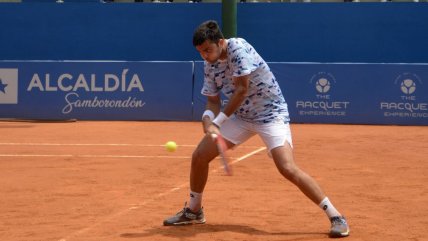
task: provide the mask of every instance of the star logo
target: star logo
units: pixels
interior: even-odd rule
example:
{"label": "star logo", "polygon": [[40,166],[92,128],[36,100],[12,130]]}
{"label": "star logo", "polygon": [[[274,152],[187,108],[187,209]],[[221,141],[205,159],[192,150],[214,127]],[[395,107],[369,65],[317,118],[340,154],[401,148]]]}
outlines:
{"label": "star logo", "polygon": [[18,69],[16,68],[0,68],[0,106],[3,104],[18,104]]}
{"label": "star logo", "polygon": [[9,85],[8,84],[4,84],[1,78],[0,81],[0,92],[4,92],[2,93],[6,94],[5,88]]}

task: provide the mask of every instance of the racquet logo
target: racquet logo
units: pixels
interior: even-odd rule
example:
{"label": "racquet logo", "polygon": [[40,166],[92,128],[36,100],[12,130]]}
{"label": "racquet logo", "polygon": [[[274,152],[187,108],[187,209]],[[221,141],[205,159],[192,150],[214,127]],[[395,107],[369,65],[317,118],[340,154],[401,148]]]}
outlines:
{"label": "racquet logo", "polygon": [[0,69],[0,104],[17,104],[18,102],[18,69]]}
{"label": "racquet logo", "polygon": [[400,87],[402,92],[405,94],[409,95],[415,92],[416,88],[416,86],[415,82],[411,79],[406,79],[401,82],[401,86]]}
{"label": "racquet logo", "polygon": [[321,78],[317,80],[315,86],[316,84],[316,90],[320,93],[324,94],[328,92],[329,91],[331,86],[330,81],[327,81],[329,80],[325,78]]}
{"label": "racquet logo", "polygon": [[380,109],[382,110],[385,117],[404,118],[428,118],[428,103],[425,96],[416,96],[416,90],[418,85],[418,88],[423,88],[423,84],[421,79],[416,73],[401,73],[395,80],[394,83],[398,95],[396,99],[389,100],[385,100],[380,102]]}
{"label": "racquet logo", "polygon": [[[408,101],[412,94],[414,94],[416,90],[417,84],[420,88],[422,86],[422,82],[420,77],[417,75],[413,73],[402,73],[395,79],[394,84],[398,86],[398,87],[401,91],[403,93],[407,96],[406,97],[402,97]],[[416,98],[415,95],[414,98]],[[414,100],[416,99],[411,99]]]}
{"label": "racquet logo", "polygon": [[326,72],[325,72],[322,71],[315,74],[311,77],[310,82],[311,84],[315,84],[315,88],[318,93],[322,95],[326,95],[331,89],[334,84],[336,83],[336,79],[332,73]]}
{"label": "racquet logo", "polygon": [[347,110],[350,105],[350,101],[337,99],[334,95],[334,91],[332,91],[332,86],[337,83],[335,76],[332,73],[321,71],[312,75],[309,84],[312,88],[315,87],[315,94],[312,98],[300,99],[296,101],[296,107],[300,116],[332,116],[330,117],[347,116]]}

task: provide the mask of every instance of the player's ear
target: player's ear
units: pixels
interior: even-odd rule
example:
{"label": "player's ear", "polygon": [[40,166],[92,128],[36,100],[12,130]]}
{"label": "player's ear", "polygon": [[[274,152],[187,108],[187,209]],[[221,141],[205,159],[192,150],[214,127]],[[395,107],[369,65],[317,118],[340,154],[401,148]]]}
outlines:
{"label": "player's ear", "polygon": [[220,38],[218,45],[220,48],[224,48],[225,46],[226,40],[222,38],[221,40]]}

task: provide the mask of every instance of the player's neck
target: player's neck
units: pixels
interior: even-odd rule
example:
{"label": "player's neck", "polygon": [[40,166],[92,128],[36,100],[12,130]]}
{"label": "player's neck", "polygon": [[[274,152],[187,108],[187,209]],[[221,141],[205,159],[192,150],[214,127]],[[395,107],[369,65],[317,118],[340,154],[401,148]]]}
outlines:
{"label": "player's neck", "polygon": [[223,41],[221,43],[221,48],[222,50],[219,60],[223,61],[227,59],[227,51],[228,41],[227,39],[223,39]]}

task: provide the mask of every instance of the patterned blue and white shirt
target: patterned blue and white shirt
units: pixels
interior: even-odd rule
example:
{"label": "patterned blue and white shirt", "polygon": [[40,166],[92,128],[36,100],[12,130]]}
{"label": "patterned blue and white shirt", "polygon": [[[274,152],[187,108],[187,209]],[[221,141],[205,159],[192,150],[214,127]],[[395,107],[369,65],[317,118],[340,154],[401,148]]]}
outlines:
{"label": "patterned blue and white shirt", "polygon": [[248,122],[257,123],[283,122],[288,123],[290,119],[287,106],[278,83],[267,64],[251,45],[241,38],[229,38],[227,45],[228,56],[226,60],[211,64],[205,61],[204,66],[204,84],[201,93],[206,96],[216,96],[221,90],[228,99],[233,95],[235,88],[232,78],[241,76],[250,75],[249,82],[249,90],[247,95],[240,107],[234,113],[236,117]]}

